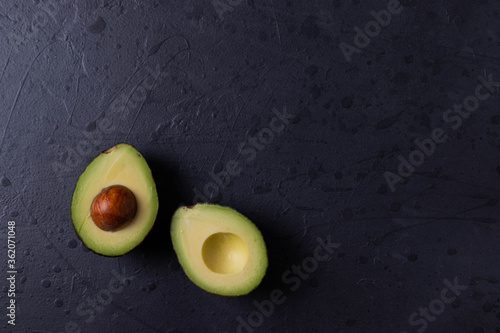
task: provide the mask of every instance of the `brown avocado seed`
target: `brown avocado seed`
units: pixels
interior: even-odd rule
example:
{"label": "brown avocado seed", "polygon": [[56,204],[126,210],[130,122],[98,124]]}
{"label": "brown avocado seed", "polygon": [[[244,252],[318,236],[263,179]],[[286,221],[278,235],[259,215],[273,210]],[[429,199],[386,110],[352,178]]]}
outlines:
{"label": "brown avocado seed", "polygon": [[135,217],[137,210],[137,202],[135,197],[131,190],[124,186],[120,185],[112,185],[102,190],[94,199],[91,206],[91,216],[95,224],[101,229],[105,231],[116,231],[125,227]]}

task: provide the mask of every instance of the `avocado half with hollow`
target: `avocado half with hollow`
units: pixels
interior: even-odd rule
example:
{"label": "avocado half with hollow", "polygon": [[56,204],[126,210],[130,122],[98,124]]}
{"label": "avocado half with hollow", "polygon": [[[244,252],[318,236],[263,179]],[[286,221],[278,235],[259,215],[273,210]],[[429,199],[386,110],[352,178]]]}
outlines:
{"label": "avocado half with hollow", "polygon": [[110,256],[115,256],[125,254],[141,243],[152,227],[156,218],[158,207],[158,200],[156,188],[151,171],[146,161],[136,148],[126,143],[119,143],[101,153],[90,162],[78,179],[74,189],[71,204],[71,216],[74,228],[78,236],[89,249],[99,254]]}
{"label": "avocado half with hollow", "polygon": [[187,276],[199,287],[211,293],[227,296],[235,296],[247,294],[259,285],[265,274],[268,263],[266,247],[262,235],[256,226],[247,218],[232,208],[211,204],[199,204],[189,207],[180,207],[173,215],[171,226],[171,235],[173,246],[179,261]]}

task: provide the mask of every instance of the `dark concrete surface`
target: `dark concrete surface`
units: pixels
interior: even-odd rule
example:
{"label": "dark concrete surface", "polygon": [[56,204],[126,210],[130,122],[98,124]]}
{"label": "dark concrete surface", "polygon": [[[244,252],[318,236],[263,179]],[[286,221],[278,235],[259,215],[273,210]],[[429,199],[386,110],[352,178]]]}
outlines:
{"label": "dark concrete surface", "polygon": [[[2,211],[0,229],[2,280],[0,327],[1,332],[425,332],[500,332],[499,197],[500,182],[498,85],[483,81],[500,81],[500,3],[496,1],[404,1],[401,9],[392,1],[252,1],[107,1],[3,0],[0,5],[0,199]],[[153,230],[142,244],[124,256],[110,259],[88,251],[76,237],[69,214],[71,194],[78,175],[96,154],[120,141],[135,145],[150,163],[159,190],[160,210]],[[267,243],[270,263],[264,282],[248,296],[226,298],[206,293],[191,283],[180,268],[169,238],[169,220],[176,206],[205,200],[231,206],[249,217],[260,228]],[[15,327],[7,323],[9,293],[7,251],[8,221],[16,221]],[[234,159],[242,171],[220,187],[212,180]],[[336,244],[326,262],[313,259],[318,237]],[[381,15],[379,25],[372,14],[390,7],[391,18]],[[290,116],[279,122],[272,119],[285,110]],[[341,48],[353,52],[346,58]]]}

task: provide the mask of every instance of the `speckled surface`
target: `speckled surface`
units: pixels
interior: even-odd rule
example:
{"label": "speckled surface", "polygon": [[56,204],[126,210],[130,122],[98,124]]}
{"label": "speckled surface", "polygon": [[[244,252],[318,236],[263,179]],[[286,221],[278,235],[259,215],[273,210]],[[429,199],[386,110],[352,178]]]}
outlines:
{"label": "speckled surface", "polygon": [[[404,7],[378,30],[373,23],[370,40],[357,40],[360,46],[347,62],[338,44],[355,45],[356,26],[362,29],[375,18],[369,12],[385,9],[394,1],[215,1],[218,9],[208,1],[4,1],[0,5],[0,173],[2,290],[0,297],[1,332],[396,332],[500,332],[499,197],[500,182],[498,97],[479,89],[485,98],[469,117],[443,119],[448,109],[474,95],[482,76],[500,82],[499,1],[404,1]],[[86,250],[74,233],[69,214],[70,197],[78,175],[97,153],[123,140],[136,146],[150,163],[159,191],[160,211],[152,232],[141,245],[123,257],[106,258]],[[190,282],[180,268],[169,238],[169,221],[175,207],[202,199],[234,207],[255,222],[267,241],[270,264],[262,285],[246,297],[226,298],[206,293]],[[424,161],[391,189],[384,175],[397,175],[401,157],[407,160],[419,141],[430,138],[436,129],[448,138],[425,157]],[[7,324],[7,221],[16,221],[16,327]],[[318,236],[338,245],[325,262],[313,261]],[[235,160],[241,171],[219,187],[210,173],[219,174]],[[284,293],[271,313],[259,314],[255,302],[268,305],[276,288]],[[304,262],[310,273],[288,273],[293,266]],[[272,120],[285,109],[290,116],[280,123]],[[462,286],[454,292],[445,280]]]}

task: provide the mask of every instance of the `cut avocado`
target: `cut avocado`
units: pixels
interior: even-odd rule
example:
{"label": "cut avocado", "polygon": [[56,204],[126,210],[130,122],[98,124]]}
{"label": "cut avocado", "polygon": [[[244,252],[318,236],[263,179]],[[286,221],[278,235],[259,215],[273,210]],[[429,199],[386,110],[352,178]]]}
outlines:
{"label": "cut avocado", "polygon": [[73,192],[71,207],[71,216],[74,228],[78,236],[89,249],[99,254],[110,256],[115,256],[125,254],[141,243],[154,224],[158,209],[158,200],[156,188],[151,171],[144,157],[131,145],[124,143],[119,143],[101,153],[90,162],[78,179]]}
{"label": "cut avocado", "polygon": [[199,287],[211,293],[227,296],[235,296],[247,294],[259,285],[265,274],[268,263],[266,247],[262,235],[256,226],[247,218],[232,208],[211,204],[198,204],[190,207],[180,207],[173,215],[171,227],[171,237],[177,257],[187,276]]}

